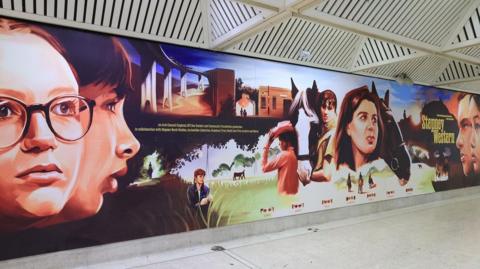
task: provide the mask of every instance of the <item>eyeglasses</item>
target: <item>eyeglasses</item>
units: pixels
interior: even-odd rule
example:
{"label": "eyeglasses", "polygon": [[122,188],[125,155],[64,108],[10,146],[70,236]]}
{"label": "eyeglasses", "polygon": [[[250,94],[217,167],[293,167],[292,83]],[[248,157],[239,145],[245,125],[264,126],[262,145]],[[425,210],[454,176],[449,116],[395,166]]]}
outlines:
{"label": "eyeglasses", "polygon": [[82,138],[88,131],[91,125],[95,101],[87,99],[83,97],[74,95],[67,95],[55,98],[45,104],[35,104],[28,106],[21,101],[13,98],[0,96],[0,148],[7,148],[17,143],[27,135],[31,120],[32,114],[36,111],[40,111],[44,113],[48,126],[55,136],[65,141],[75,141]]}

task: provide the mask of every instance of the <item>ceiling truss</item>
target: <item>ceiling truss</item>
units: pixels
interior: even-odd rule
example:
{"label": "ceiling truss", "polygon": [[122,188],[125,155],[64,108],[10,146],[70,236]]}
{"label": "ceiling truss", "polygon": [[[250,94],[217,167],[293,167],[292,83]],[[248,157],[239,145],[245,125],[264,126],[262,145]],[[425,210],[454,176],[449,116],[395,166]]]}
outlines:
{"label": "ceiling truss", "polygon": [[142,0],[0,0],[0,15],[39,21],[65,26],[145,39],[178,44],[257,57],[390,79],[401,73],[407,74],[417,83],[480,93],[480,0],[441,0],[435,1],[413,0]]}

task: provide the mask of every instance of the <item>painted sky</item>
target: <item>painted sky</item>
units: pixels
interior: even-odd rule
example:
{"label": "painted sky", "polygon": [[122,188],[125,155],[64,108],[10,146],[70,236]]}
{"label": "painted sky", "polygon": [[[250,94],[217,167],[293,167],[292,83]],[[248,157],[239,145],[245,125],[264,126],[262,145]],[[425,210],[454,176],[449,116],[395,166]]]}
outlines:
{"label": "painted sky", "polygon": [[[320,90],[329,89],[335,91],[340,104],[347,91],[365,85],[370,86],[374,81],[381,98],[385,94],[386,90],[390,90],[390,106],[394,112],[395,118],[399,121],[405,109],[407,116],[419,117],[418,113],[424,104],[434,100],[449,100],[454,93],[446,90],[439,90],[432,87],[417,85],[401,85],[394,81],[344,73],[333,71],[265,60],[216,52],[162,43],[162,47],[168,56],[187,66],[199,71],[205,71],[217,68],[234,69],[236,78],[241,78],[246,85],[256,88],[260,86],[274,86],[286,88],[291,88],[290,77],[294,80],[297,87],[301,90],[311,87],[315,79]],[[139,56],[133,47],[129,43],[127,39],[123,39],[122,42],[134,63],[140,64]],[[157,72],[163,72],[162,68],[158,65]],[[174,77],[179,77],[179,72],[173,73]]]}
{"label": "painted sky", "polygon": [[[350,74],[302,66],[227,54],[173,45],[162,44],[162,48],[168,56],[185,65],[198,71],[205,71],[217,68],[221,68],[235,70],[235,78],[241,78],[246,85],[256,88],[260,86],[273,86],[287,88],[291,87],[290,77],[301,91],[310,87],[315,79],[319,90],[331,89],[336,93],[339,104],[341,103],[345,94],[352,89],[367,85],[370,89],[373,81],[381,98],[385,97],[385,91],[390,90],[390,106],[394,113],[395,118],[398,122],[403,117],[404,111],[407,116],[411,116],[417,124],[420,120],[420,112],[425,103],[439,99],[444,100],[450,99],[454,93],[449,91],[436,89],[432,87],[416,85],[401,85],[394,81]],[[241,153],[249,156],[255,152],[242,152],[232,140],[222,149],[210,148],[204,145],[198,150],[199,158],[186,163],[183,167],[175,169],[180,176],[187,180],[192,178],[191,172],[198,168],[202,168],[208,171],[207,181],[212,179],[211,172],[227,159],[232,159],[236,154]],[[140,59],[132,47],[127,46],[127,50],[131,55],[133,62],[139,63]],[[300,144],[300,154],[307,152],[307,139],[301,139],[302,133],[299,133],[300,141],[306,142]],[[305,128],[296,128],[308,130],[308,119],[299,119],[299,125],[305,124]],[[265,141],[259,141],[260,146]],[[265,140],[263,136],[258,140]],[[158,72],[163,72],[160,67]]]}
{"label": "painted sky", "polygon": [[[439,91],[435,88],[416,85],[401,85],[394,81],[368,77],[315,68],[277,62],[253,58],[184,47],[172,45],[161,45],[168,55],[186,65],[200,71],[204,71],[216,68],[222,68],[233,69],[237,78],[239,77],[249,86],[256,87],[266,85],[290,88],[290,77],[301,90],[311,86],[315,80],[320,90],[327,89],[331,89],[335,91],[340,98],[349,90],[365,85],[371,85],[373,80],[382,96],[386,90],[390,89],[392,104],[402,106],[407,102],[414,102],[419,99],[431,101],[439,98],[448,99],[452,93],[448,91]],[[419,95],[419,92],[423,92],[423,96]]]}

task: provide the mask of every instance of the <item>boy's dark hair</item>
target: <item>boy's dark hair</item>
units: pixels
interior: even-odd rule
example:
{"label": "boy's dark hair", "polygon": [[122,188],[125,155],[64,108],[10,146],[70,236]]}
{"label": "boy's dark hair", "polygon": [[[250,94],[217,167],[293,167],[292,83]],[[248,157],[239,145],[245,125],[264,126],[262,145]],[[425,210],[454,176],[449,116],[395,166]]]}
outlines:
{"label": "boy's dark hair", "polygon": [[128,54],[120,41],[116,38],[95,33],[75,31],[58,27],[49,27],[48,29],[63,45],[65,49],[67,61],[74,66],[78,74],[79,80],[79,86],[85,86],[91,84],[97,84],[104,83],[108,85],[116,85],[116,93],[123,97],[127,92],[132,90],[132,69],[130,60]]}
{"label": "boy's dark hair", "polygon": [[471,101],[472,99],[475,103],[478,109],[480,110],[480,95],[472,94]]}
{"label": "boy's dark hair", "polygon": [[465,93],[463,92],[459,94],[457,100],[459,102],[460,102],[466,97],[471,95],[469,93]]}
{"label": "boy's dark hair", "polygon": [[201,175],[205,176],[206,174],[205,170],[204,170],[200,168],[199,168],[195,170],[194,173],[194,178],[195,178],[200,175]]}
{"label": "boy's dark hair", "polygon": [[283,141],[289,143],[294,149],[295,155],[298,156],[298,136],[296,131],[290,131],[286,132],[280,133],[278,137],[280,141]]}
{"label": "boy's dark hair", "polygon": [[326,90],[325,90],[320,93],[321,97],[322,105],[321,103],[322,107],[328,100],[333,100],[333,109],[336,113],[337,107],[337,99],[336,95],[332,90],[328,89]]}

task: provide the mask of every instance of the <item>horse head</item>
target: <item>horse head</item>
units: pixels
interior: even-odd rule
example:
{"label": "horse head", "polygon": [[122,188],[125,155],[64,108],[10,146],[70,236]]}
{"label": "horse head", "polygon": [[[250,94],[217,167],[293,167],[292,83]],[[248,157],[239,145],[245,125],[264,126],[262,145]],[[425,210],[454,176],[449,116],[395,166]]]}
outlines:
{"label": "horse head", "polygon": [[387,164],[400,180],[400,184],[403,185],[407,183],[410,178],[411,173],[410,169],[411,165],[411,159],[399,127],[394,118],[393,113],[389,105],[389,90],[386,91],[384,98],[380,98],[376,89],[374,82],[372,82],[372,93],[379,98],[381,119],[384,125],[384,132],[380,157],[384,159]]}
{"label": "horse head", "polygon": [[314,118],[314,121],[318,121],[318,117],[316,105],[317,105],[319,96],[318,88],[315,80],[314,80],[311,88],[308,88],[304,91],[300,91],[295,84],[291,77],[291,85],[292,103],[289,112],[289,119],[294,126],[298,122],[298,118],[299,110],[303,109],[305,113],[308,117]]}
{"label": "horse head", "polygon": [[[293,100],[289,112],[289,119],[293,126],[297,124],[299,116],[300,109],[302,109],[307,118],[309,118],[310,123],[310,127],[308,137],[309,156],[298,156],[301,158],[309,158],[312,163],[316,163],[315,157],[317,144],[318,140],[319,126],[319,119],[318,110],[320,106],[318,88],[315,80],[314,80],[311,88],[308,88],[304,91],[299,90],[291,77],[291,91]],[[296,131],[302,131],[301,129]]]}

